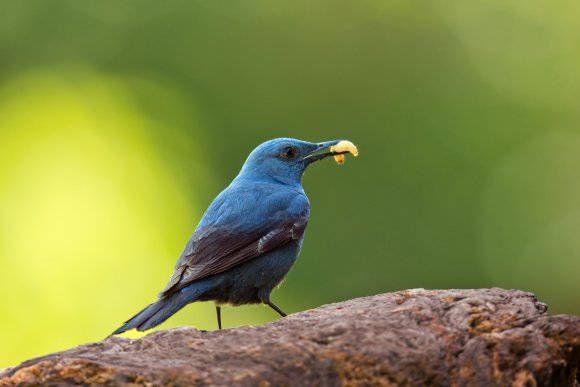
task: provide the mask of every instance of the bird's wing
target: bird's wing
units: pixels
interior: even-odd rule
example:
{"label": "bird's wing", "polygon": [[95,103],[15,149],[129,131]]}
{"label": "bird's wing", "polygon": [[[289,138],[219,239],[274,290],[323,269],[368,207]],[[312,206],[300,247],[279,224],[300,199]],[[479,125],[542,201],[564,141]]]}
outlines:
{"label": "bird's wing", "polygon": [[[236,205],[217,206],[218,209],[209,208],[200,227],[193,235],[176,266],[174,273],[160,296],[170,294],[188,285],[194,281],[223,272],[294,240],[301,238],[307,225],[309,212],[307,198],[303,195],[291,195],[278,193],[271,195],[258,195],[249,202],[244,202],[237,197]],[[217,217],[213,222],[204,221],[206,217]],[[227,202],[227,198],[221,201]]]}

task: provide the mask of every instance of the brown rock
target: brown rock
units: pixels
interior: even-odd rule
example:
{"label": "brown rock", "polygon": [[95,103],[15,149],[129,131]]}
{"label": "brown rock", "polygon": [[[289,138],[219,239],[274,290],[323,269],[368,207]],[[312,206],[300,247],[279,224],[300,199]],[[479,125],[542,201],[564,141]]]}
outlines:
{"label": "brown rock", "polygon": [[158,385],[337,386],[341,385],[388,386],[414,385],[421,386],[580,386],[580,316],[547,316],[546,306],[529,293],[495,288],[475,290],[410,290],[356,299],[295,314],[266,325],[207,332],[186,328],[155,332],[141,339],[134,340],[116,337],[27,361],[20,365],[0,373],[0,386],[93,384],[120,385]]}

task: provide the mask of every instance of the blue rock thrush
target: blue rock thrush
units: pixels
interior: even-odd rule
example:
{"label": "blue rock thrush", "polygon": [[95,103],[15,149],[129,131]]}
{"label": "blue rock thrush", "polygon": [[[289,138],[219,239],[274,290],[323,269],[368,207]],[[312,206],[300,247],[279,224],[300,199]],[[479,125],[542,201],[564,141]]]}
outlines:
{"label": "blue rock thrush", "polygon": [[284,317],[285,313],[270,300],[270,293],[283,279],[297,258],[302,244],[304,232],[309,218],[309,202],[301,184],[303,174],[308,165],[331,155],[341,162],[342,155],[355,148],[338,141],[315,143],[286,138],[281,138],[264,142],[251,152],[238,175],[227,188],[217,196],[206,211],[176,264],[173,274],[156,302],[148,306],[115,331],[113,335],[132,329],[144,331],[159,325],[186,305],[196,301],[215,301],[219,329],[221,329],[220,305],[225,303],[236,305],[264,303]]}

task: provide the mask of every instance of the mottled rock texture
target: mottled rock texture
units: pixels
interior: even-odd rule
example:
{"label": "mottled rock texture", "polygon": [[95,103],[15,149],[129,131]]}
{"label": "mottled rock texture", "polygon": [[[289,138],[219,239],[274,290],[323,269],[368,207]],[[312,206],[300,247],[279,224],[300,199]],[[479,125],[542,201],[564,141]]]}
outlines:
{"label": "mottled rock texture", "polygon": [[494,289],[471,290],[409,290],[356,299],[294,314],[266,325],[207,332],[186,328],[155,332],[141,339],[112,338],[27,361],[0,374],[0,386],[23,385],[68,385],[72,384],[147,385],[338,386],[342,385],[389,386],[579,386],[580,346],[580,316],[548,316],[545,305],[532,294],[521,291]]}

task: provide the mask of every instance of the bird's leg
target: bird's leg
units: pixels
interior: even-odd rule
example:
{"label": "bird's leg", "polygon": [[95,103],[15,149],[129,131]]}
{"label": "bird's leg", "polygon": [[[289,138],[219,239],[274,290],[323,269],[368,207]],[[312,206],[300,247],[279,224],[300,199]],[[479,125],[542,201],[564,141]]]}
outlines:
{"label": "bird's leg", "polygon": [[283,317],[284,317],[288,316],[282,310],[269,300],[266,300],[268,301],[264,303],[269,306],[277,312]]}
{"label": "bird's leg", "polygon": [[222,329],[221,316],[221,308],[220,306],[216,304],[216,310],[218,325],[220,331]]}
{"label": "bird's leg", "polygon": [[273,309],[283,317],[284,317],[288,316],[283,311],[272,302],[270,300],[270,295],[268,290],[266,289],[260,289],[258,292],[258,298],[263,304],[267,305]]}

